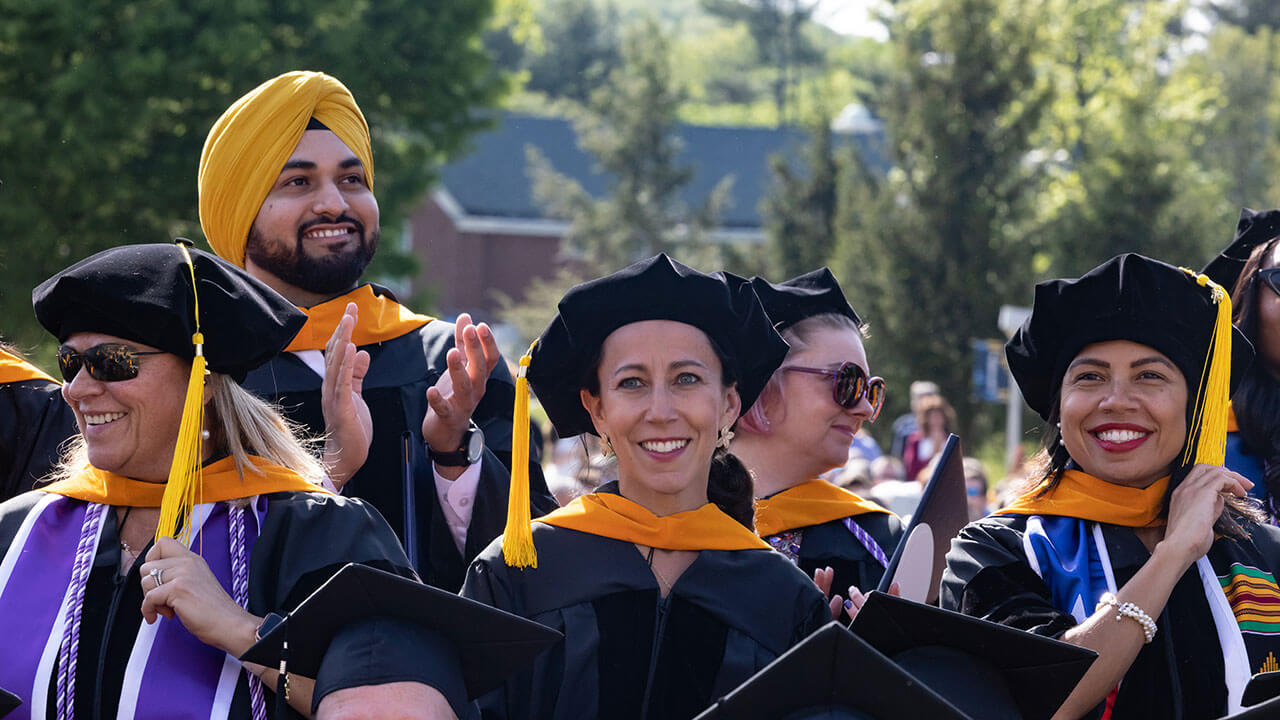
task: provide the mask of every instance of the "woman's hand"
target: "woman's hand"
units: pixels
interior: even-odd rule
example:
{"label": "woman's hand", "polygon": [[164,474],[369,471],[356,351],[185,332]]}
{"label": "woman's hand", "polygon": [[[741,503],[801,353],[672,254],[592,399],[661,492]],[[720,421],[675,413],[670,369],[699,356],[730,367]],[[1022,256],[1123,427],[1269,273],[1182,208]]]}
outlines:
{"label": "woman's hand", "polygon": [[[844,601],[843,608],[850,621],[854,620],[865,603],[869,593],[863,593],[855,586],[848,587],[848,599]],[[900,589],[897,583],[891,583],[888,590],[888,594],[896,597],[900,596]]]}
{"label": "woman's hand", "polygon": [[1156,551],[1174,552],[1184,563],[1184,569],[1207,553],[1214,540],[1213,526],[1223,511],[1225,495],[1245,496],[1252,482],[1236,473],[1217,466],[1197,464],[1171,495],[1167,525],[1163,539],[1156,547]]}
{"label": "woman's hand", "polygon": [[366,461],[372,437],[372,423],[370,411],[362,396],[362,384],[370,363],[370,355],[364,351],[358,351],[351,339],[358,317],[358,309],[355,303],[347,303],[344,315],[327,344],[325,351],[325,374],[321,388],[321,404],[326,426],[326,438],[323,457],[330,481],[340,490],[347,481]]}
{"label": "woman's hand", "polygon": [[834,570],[830,567],[815,569],[813,579],[815,583],[824,596],[829,598],[828,605],[833,620],[838,620],[843,606],[843,599],[837,594],[831,596],[831,587],[834,577]]}
{"label": "woman's hand", "polygon": [[255,641],[256,630],[261,620],[241,608],[223,589],[203,559],[172,538],[160,538],[147,554],[146,561],[140,568],[144,599],[141,609],[145,621],[150,625],[161,615],[167,618],[177,618],[189,632],[202,642],[237,657],[247,650]]}

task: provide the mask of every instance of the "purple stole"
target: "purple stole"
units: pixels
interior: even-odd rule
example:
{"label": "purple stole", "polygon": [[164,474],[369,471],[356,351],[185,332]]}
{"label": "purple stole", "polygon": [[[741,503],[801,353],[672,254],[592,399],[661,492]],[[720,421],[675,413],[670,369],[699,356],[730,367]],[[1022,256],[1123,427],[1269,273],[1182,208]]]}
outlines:
{"label": "purple stole", "polygon": [[[68,607],[73,564],[88,503],[51,494],[41,499],[29,513],[0,562],[0,640],[4,647],[0,661],[0,686],[18,695],[24,703],[5,720],[43,719],[52,715],[48,702]],[[127,720],[136,717],[199,718],[226,718],[243,669],[237,659],[194,638],[177,619],[160,618],[152,626],[142,622],[129,658],[116,717]],[[194,545],[226,592],[233,597],[227,503],[212,503],[198,506],[191,522],[202,531],[195,535]],[[260,531],[266,504],[265,498],[257,497],[245,513],[245,553],[246,559]],[[102,523],[92,541],[95,557],[101,534]],[[80,676],[78,684],[92,683],[94,678]]]}

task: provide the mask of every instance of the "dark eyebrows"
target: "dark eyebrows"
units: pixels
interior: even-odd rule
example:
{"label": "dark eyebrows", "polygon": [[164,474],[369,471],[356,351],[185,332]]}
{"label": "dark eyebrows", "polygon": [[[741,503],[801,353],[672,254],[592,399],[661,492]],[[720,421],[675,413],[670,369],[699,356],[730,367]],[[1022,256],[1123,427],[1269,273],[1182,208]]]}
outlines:
{"label": "dark eyebrows", "polygon": [[[288,161],[281,169],[281,174],[290,170],[304,170],[311,171],[316,170],[318,166],[315,162],[302,159]],[[338,165],[339,169],[349,169],[355,167],[363,167],[361,162],[357,157],[353,156],[341,161]]]}
{"label": "dark eyebrows", "polygon": [[1086,365],[1103,368],[1105,369],[1110,368],[1110,364],[1099,359],[1085,356],[1087,357],[1078,357],[1070,363],[1067,369],[1069,371],[1077,367],[1077,366]]}
{"label": "dark eyebrows", "polygon": [[1130,365],[1131,368],[1136,368],[1143,365],[1154,363],[1163,364],[1171,369],[1175,369],[1173,363],[1163,356],[1151,356],[1133,361]]}
{"label": "dark eyebrows", "polygon": [[[1162,356],[1157,355],[1137,359],[1130,363],[1130,368],[1136,368],[1145,365],[1155,363],[1163,364],[1171,369],[1176,369],[1172,362]],[[1072,370],[1078,366],[1085,365],[1108,369],[1111,367],[1109,363],[1099,359],[1085,356],[1077,358],[1068,366],[1068,370]]]}
{"label": "dark eyebrows", "polygon": [[[669,365],[669,369],[674,370],[682,369],[688,367],[694,367],[709,370],[706,364],[693,359],[675,361]],[[615,369],[612,374],[614,376],[626,372],[646,372],[648,368],[644,365],[639,363],[629,363]]]}

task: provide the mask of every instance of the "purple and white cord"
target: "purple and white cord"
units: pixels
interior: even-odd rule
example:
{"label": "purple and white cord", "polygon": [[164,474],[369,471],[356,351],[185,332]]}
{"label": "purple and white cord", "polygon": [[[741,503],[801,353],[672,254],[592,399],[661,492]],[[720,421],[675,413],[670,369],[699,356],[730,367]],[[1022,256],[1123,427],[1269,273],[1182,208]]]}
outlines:
{"label": "purple and white cord", "polygon": [[85,591],[93,563],[94,549],[104,513],[108,506],[91,502],[87,507],[73,564],[69,588],[70,596],[64,619],[62,639],[59,651],[56,702],[57,720],[69,720],[74,717],[74,704],[79,635]]}
{"label": "purple and white cord", "polygon": [[[230,541],[230,554],[232,569],[232,593],[234,599],[240,607],[247,608],[248,592],[248,567],[244,524],[245,507],[233,506],[229,509]],[[247,671],[253,720],[266,720],[265,703],[261,679]]]}
{"label": "purple and white cord", "polygon": [[889,564],[889,559],[881,547],[875,540],[866,530],[856,523],[852,517],[846,517],[842,520],[846,527],[859,541],[876,560],[883,567],[887,568]]}

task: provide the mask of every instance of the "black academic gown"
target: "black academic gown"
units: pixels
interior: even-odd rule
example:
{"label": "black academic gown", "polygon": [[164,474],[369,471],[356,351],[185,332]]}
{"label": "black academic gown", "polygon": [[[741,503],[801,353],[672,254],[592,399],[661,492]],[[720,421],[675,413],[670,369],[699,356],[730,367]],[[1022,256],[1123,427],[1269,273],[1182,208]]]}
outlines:
{"label": "black academic gown", "polygon": [[[844,596],[850,586],[855,586],[863,593],[876,589],[886,569],[844,524],[841,519],[798,529],[800,537],[797,564],[811,579],[816,569],[830,567],[834,572],[831,592]],[[887,513],[864,513],[853,517],[853,521],[868,533],[879,545],[887,557],[891,558],[904,531],[901,521],[894,515]]]}
{"label": "black academic gown", "polygon": [[[263,527],[250,554],[247,610],[257,616],[290,611],[348,562],[359,562],[407,577],[413,576],[398,541],[376,511],[360,501],[319,493],[283,492],[270,494]],[[120,551],[116,514],[108,511],[85,593],[78,656],[74,718],[98,720],[115,717],[131,649],[143,619],[140,611],[143,600],[139,568],[145,560],[145,549],[127,575],[119,575]],[[331,690],[403,680],[421,682],[443,689],[449,699],[465,709],[465,697],[458,698],[459,668],[423,661],[437,641],[410,625],[379,619],[362,624],[356,632],[343,632],[330,646],[319,674],[335,678],[326,686],[316,685],[316,699]],[[0,558],[6,552],[26,515],[46,494],[32,491],[0,505]],[[247,677],[241,676],[228,718],[252,718]],[[49,687],[48,718],[56,717],[56,670]],[[275,717],[273,688],[266,688],[267,717]],[[380,647],[378,654],[369,652],[368,647]],[[290,718],[302,717],[290,709]]]}
{"label": "black academic gown", "polygon": [[59,445],[78,431],[69,405],[64,401],[58,384],[41,378],[0,384],[0,502],[32,489],[35,481],[45,476],[57,462]]}
{"label": "black academic gown", "polygon": [[[1142,648],[1121,683],[1112,714],[1113,720],[1208,720],[1226,715],[1227,694],[1224,677],[1224,661],[1213,616],[1195,564],[1177,582],[1163,613],[1156,619],[1158,631],[1153,641]],[[952,543],[939,601],[942,607],[1057,639],[1077,623],[1071,614],[1052,605],[1050,589],[1027,562],[1023,545],[1028,515],[995,515],[970,523]],[[1219,580],[1230,577],[1236,564],[1272,573],[1280,567],[1280,529],[1249,524],[1250,541],[1218,538],[1207,555]],[[1151,556],[1131,528],[1102,524],[1103,537],[1111,561],[1117,589],[1129,581]],[[1274,667],[1280,655],[1280,635],[1242,631],[1252,675]],[[1280,602],[1280,588],[1266,599],[1272,603]],[[1102,718],[1102,705],[1085,717]],[[1280,632],[1280,624],[1269,630]]]}
{"label": "black academic gown", "polygon": [[[366,464],[346,483],[342,494],[367,500],[381,512],[398,536],[404,538],[404,506],[402,434],[409,431],[417,522],[419,573],[427,583],[454,593],[461,587],[468,563],[505,527],[509,484],[514,382],[502,361],[490,375],[483,397],[472,417],[485,435],[486,449],[464,550],[460,555],[438,500],[432,467],[422,440],[421,427],[428,408],[426,392],[447,369],[445,355],[454,345],[454,324],[436,320],[399,338],[359,348],[370,353],[371,364],[363,383],[363,396],[369,407],[373,423],[373,436]],[[242,386],[281,405],[284,414],[318,436],[325,428],[320,399],[321,378],[295,355],[285,352],[250,373]],[[529,472],[532,515],[537,517],[557,507],[533,454]]]}
{"label": "black academic gown", "polygon": [[727,551],[702,550],[664,599],[646,560],[632,543],[535,522],[534,537],[538,555],[538,568],[521,570],[506,567],[498,541],[485,550],[471,566],[461,594],[562,631],[566,639],[539,657],[531,668],[512,677],[503,688],[480,698],[484,720],[688,720],[831,619],[823,598],[816,586],[781,555],[766,549]]}

